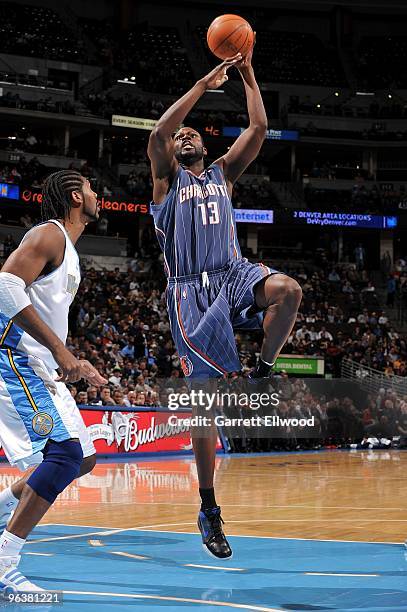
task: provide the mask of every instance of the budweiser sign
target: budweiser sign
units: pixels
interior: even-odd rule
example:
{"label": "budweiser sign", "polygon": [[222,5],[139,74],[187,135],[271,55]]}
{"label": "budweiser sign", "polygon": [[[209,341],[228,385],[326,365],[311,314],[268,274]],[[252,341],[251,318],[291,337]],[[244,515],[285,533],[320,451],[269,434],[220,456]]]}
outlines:
{"label": "budweiser sign", "polygon": [[175,425],[171,425],[168,421],[172,413],[168,412],[150,412],[92,411],[84,409],[81,412],[92,440],[98,453],[122,453],[172,451],[183,451],[192,449],[189,424],[190,414],[185,414],[185,420],[179,419]]}

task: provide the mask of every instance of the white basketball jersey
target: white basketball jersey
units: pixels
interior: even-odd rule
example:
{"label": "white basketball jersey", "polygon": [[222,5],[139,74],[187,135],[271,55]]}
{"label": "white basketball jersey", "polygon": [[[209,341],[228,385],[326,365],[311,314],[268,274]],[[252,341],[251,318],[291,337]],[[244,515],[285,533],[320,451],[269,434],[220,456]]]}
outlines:
{"label": "white basketball jersey", "polygon": [[[30,285],[25,288],[33,306],[41,318],[61,340],[65,345],[68,333],[68,316],[70,306],[75,296],[81,280],[78,254],[63,225],[58,220],[49,220],[58,226],[65,236],[65,249],[64,258],[60,266],[49,274],[41,276]],[[49,350],[24,331],[16,348],[20,351],[40,358],[50,369],[57,369],[58,365]],[[29,233],[28,231],[21,242],[23,242]]]}

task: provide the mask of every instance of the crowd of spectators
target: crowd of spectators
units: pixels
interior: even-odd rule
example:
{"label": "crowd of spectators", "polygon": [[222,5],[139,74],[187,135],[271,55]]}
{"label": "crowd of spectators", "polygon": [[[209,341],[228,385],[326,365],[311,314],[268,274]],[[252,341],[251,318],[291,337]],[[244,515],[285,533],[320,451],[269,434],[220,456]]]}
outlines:
{"label": "crowd of spectators", "polygon": [[127,191],[132,197],[143,198],[147,201],[151,200],[152,188],[153,188],[150,167],[146,160],[141,160],[136,164],[128,175],[123,177],[122,181],[125,185]]}
{"label": "crowd of spectators", "polygon": [[[325,356],[326,371],[336,376],[340,375],[342,358],[346,356],[360,363],[386,373],[403,376],[407,375],[407,347],[405,339],[390,325],[386,313],[382,311],[377,295],[377,290],[370,280],[367,271],[356,263],[331,268],[308,270],[306,268],[290,269],[289,273],[301,283],[303,291],[303,299],[298,315],[296,325],[282,352],[286,353]],[[353,259],[358,258],[360,248],[356,247]],[[248,344],[248,355],[252,354],[253,344]]]}
{"label": "crowd of spectators", "polygon": [[22,184],[27,187],[31,187],[35,189],[40,189],[42,184],[42,180],[46,174],[50,172],[50,169],[42,164],[37,157],[32,157],[28,162],[24,156],[21,156],[16,162],[0,164],[0,182],[19,185]]}
{"label": "crowd of spectators", "polygon": [[[142,405],[155,405],[158,400],[157,380],[163,378],[170,379],[172,388],[182,385],[182,368],[172,340],[164,299],[165,280],[162,271],[162,257],[155,245],[154,237],[146,232],[142,251],[133,259],[127,272],[87,269],[83,275],[83,280],[71,313],[68,346],[78,357],[89,359],[109,380],[108,389],[96,390],[83,382],[73,385],[72,394],[87,392],[93,403],[104,405],[116,404],[135,405],[143,399]],[[298,279],[303,289],[303,299],[296,325],[283,350],[283,354],[299,354],[324,357],[326,372],[340,377],[342,358],[347,357],[388,374],[407,375],[407,348],[405,339],[390,324],[377,299],[376,291],[365,269],[359,269],[356,264],[330,269],[300,267],[286,270]],[[260,350],[262,337],[260,332],[247,334],[242,331],[236,334],[243,374],[247,374],[254,365]],[[77,400],[84,399],[86,395],[79,395]]]}
{"label": "crowd of spectators", "polygon": [[[160,117],[170,104],[168,100],[164,102],[158,98],[147,98],[142,96],[126,93],[119,95],[118,91],[108,90],[82,92],[78,100],[68,99],[64,100],[56,99],[49,95],[39,99],[33,100],[21,97],[20,93],[13,93],[9,91],[0,97],[0,106],[18,109],[85,116],[96,116],[111,120],[112,114],[119,114],[156,120]],[[214,111],[196,108],[188,115],[187,120],[199,129],[211,128],[211,132],[218,129],[221,134],[223,126],[245,127],[248,123],[247,113],[243,111]],[[184,87],[183,92],[188,88]]]}
{"label": "crowd of spectators", "polygon": [[[157,120],[171,103],[168,101],[164,102],[158,98],[148,98],[134,94],[126,93],[120,96],[117,92],[107,91],[96,92],[91,91],[82,95],[81,100],[83,104],[94,115],[110,119],[112,114],[120,114]],[[221,130],[225,126],[230,126],[243,127],[248,125],[248,114],[244,111],[238,111],[206,110],[198,108],[193,109],[188,115],[185,121],[194,125],[198,129],[203,129],[210,126],[216,130]],[[185,86],[183,92],[188,88]]]}
{"label": "crowd of spectators", "polygon": [[235,183],[233,190],[233,202],[234,208],[274,209],[280,207],[280,203],[272,185],[269,181],[261,177],[245,182]]}
{"label": "crowd of spectators", "polygon": [[57,99],[53,98],[51,95],[47,95],[39,99],[31,99],[27,96],[21,97],[19,93],[12,93],[11,91],[7,91],[4,95],[0,97],[0,106],[18,109],[51,113],[60,113],[74,115],[89,116],[91,113],[81,100],[74,100],[70,98],[65,100]]}
{"label": "crowd of spectators", "polygon": [[[162,258],[155,249],[152,236],[145,235],[143,251],[131,262],[128,272],[87,269],[71,314],[70,333],[67,345],[78,357],[89,359],[109,380],[101,390],[82,382],[71,386],[71,392],[78,404],[131,407],[136,406],[157,406],[162,404],[162,382],[165,378],[166,389],[182,391],[185,387],[181,365],[172,340],[163,293]],[[301,282],[304,296],[296,325],[283,350],[284,354],[324,356],[326,372],[335,377],[340,377],[342,358],[350,358],[364,366],[376,368],[386,374],[407,375],[407,348],[405,340],[391,325],[378,303],[375,289],[366,271],[355,264],[325,270],[303,266],[287,270]],[[299,395],[290,395],[287,390],[290,383],[283,372],[276,376],[284,382],[284,400],[278,408],[278,415],[299,418],[317,417],[318,435],[307,437],[306,433],[292,430],[273,438],[264,437],[261,433],[247,433],[229,438],[233,450],[277,450],[283,448],[316,448],[322,444],[349,445],[350,440],[371,444],[371,438],[390,436],[390,427],[397,436],[398,427],[406,429],[406,399],[380,394],[379,398],[368,397],[363,405],[346,396],[317,400],[314,394],[304,389]],[[254,365],[261,346],[261,334],[238,332],[236,337],[244,375],[248,374]]]}
{"label": "crowd of spectators", "polygon": [[[273,377],[272,387],[274,391],[279,393],[280,400],[278,405],[274,407],[260,408],[255,411],[248,406],[231,406],[220,410],[229,418],[250,418],[254,415],[260,417],[260,426],[246,426],[224,427],[223,431],[226,436],[232,452],[252,452],[330,448],[405,448],[407,444],[407,395],[402,395],[391,389],[380,388],[377,395],[365,392],[361,395],[357,385],[348,381],[326,381],[314,383],[304,379],[290,379],[284,371]],[[273,428],[264,426],[266,416],[271,418],[292,419],[292,425],[276,424]],[[235,392],[237,385],[233,385],[230,390]]]}
{"label": "crowd of spectators", "polygon": [[[15,155],[16,161],[12,162],[0,164],[0,181],[11,184],[22,185],[27,188],[37,189],[41,189],[45,177],[56,169],[49,166],[45,166],[35,155],[28,161],[23,153]],[[69,168],[75,170],[80,171],[83,176],[93,181],[94,171],[93,167],[86,161],[83,163],[71,163]]]}
{"label": "crowd of spectators", "polygon": [[362,164],[361,160],[356,159],[330,160],[325,157],[323,162],[319,161],[314,161],[309,173],[312,178],[321,178],[330,180],[341,179],[347,179],[356,180],[363,183],[364,179],[369,179],[373,178],[368,176],[366,171],[362,169]]}

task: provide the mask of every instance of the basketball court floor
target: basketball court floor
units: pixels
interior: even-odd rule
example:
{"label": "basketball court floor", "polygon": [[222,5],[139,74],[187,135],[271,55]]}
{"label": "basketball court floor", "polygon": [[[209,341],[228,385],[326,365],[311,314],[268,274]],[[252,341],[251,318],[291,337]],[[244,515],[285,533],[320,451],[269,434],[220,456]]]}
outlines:
{"label": "basketball court floor", "polygon": [[[223,563],[207,556],[202,549],[195,522],[198,505],[197,477],[192,457],[129,460],[99,463],[93,472],[73,484],[66,490],[27,543],[20,568],[28,577],[44,588],[62,591],[64,600],[62,610],[84,612],[136,609],[154,611],[271,610],[357,610],[405,612],[407,608],[407,559],[403,542],[407,537],[406,488],[407,453],[396,451],[326,451],[310,453],[218,456],[216,470],[218,496],[234,553],[233,559]],[[0,489],[18,479],[18,471],[0,462]],[[7,603],[6,610],[57,610],[58,606],[42,605],[18,606]]]}

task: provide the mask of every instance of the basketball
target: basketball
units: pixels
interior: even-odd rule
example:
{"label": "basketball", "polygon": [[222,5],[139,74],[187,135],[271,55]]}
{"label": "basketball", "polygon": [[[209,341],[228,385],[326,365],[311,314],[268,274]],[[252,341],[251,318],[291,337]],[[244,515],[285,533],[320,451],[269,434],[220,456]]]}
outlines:
{"label": "basketball", "polygon": [[249,52],[253,45],[254,41],[254,33],[249,23],[240,16],[231,14],[226,14],[216,17],[209,27],[207,34],[207,42],[210,49],[214,55],[223,60],[239,53],[241,53],[243,57]]}

